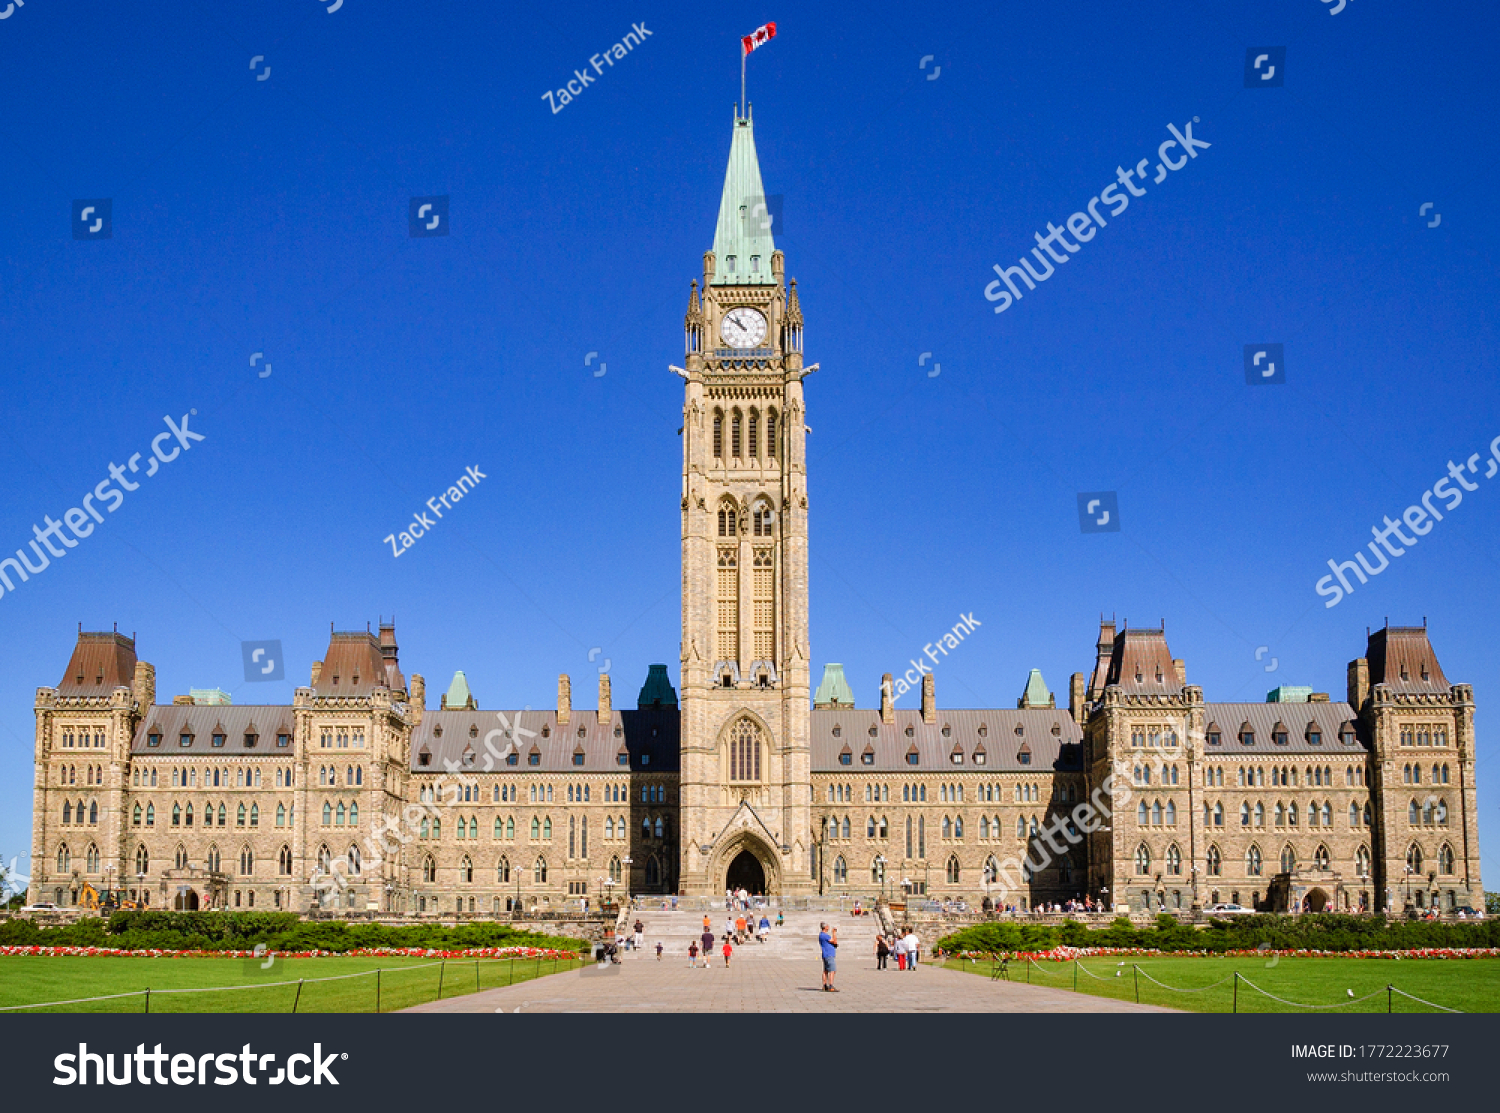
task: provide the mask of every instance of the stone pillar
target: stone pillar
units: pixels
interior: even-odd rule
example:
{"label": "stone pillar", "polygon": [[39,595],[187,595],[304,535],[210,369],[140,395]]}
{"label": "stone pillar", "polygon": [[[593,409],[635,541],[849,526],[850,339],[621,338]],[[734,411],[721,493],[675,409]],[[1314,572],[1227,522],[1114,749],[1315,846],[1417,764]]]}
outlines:
{"label": "stone pillar", "polygon": [[921,694],[921,711],[922,719],[925,724],[936,724],[935,689],[934,677],[931,673],[923,674]]}
{"label": "stone pillar", "polygon": [[571,709],[571,696],[570,679],[567,674],[559,674],[558,684],[557,711],[556,715],[558,724],[565,724],[570,721]]}

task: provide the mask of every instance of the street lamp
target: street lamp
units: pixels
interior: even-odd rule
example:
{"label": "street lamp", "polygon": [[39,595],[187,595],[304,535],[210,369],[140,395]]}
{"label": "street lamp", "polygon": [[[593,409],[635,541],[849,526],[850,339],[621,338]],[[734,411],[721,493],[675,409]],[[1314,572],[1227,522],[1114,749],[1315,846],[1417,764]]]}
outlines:
{"label": "street lamp", "polygon": [[884,901],[885,895],[885,878],[886,880],[885,868],[887,861],[883,855],[877,854],[874,860],[879,869],[881,885],[881,900]]}

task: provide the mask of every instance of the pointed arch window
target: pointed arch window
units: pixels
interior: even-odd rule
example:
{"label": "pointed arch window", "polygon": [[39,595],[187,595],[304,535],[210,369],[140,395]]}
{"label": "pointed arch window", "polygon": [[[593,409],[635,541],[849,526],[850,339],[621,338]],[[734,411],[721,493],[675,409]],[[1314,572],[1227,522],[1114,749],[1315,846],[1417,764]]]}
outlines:
{"label": "pointed arch window", "polygon": [[946,863],[946,879],[949,884],[955,885],[960,883],[961,871],[959,860],[956,855],[950,855]]}
{"label": "pointed arch window", "polygon": [[766,422],[766,456],[771,460],[775,460],[778,452],[777,437],[777,414],[775,408],[767,411]]}
{"label": "pointed arch window", "polygon": [[431,855],[427,855],[423,860],[422,871],[422,877],[424,882],[430,884],[435,882],[436,878],[436,870],[435,861]]}
{"label": "pointed arch window", "polygon": [[138,876],[146,875],[149,871],[149,854],[144,844],[137,847],[135,855],[135,871]]}
{"label": "pointed arch window", "polygon": [[1140,876],[1149,875],[1151,867],[1151,855],[1148,847],[1143,843],[1137,846],[1134,856],[1135,873]]}
{"label": "pointed arch window", "polygon": [[757,723],[747,718],[740,718],[731,729],[729,743],[730,781],[741,782],[760,782],[762,774],[762,733]]}
{"label": "pointed arch window", "polygon": [[1330,856],[1326,846],[1320,844],[1316,849],[1314,855],[1314,864],[1317,869],[1325,871],[1330,868]]}
{"label": "pointed arch window", "polygon": [[848,871],[847,862],[843,855],[839,855],[835,860],[833,867],[833,879],[835,884],[847,884],[848,876]]}
{"label": "pointed arch window", "polygon": [[1179,848],[1175,843],[1168,847],[1166,855],[1166,872],[1171,875],[1180,875],[1182,871],[1182,856]]}
{"label": "pointed arch window", "polygon": [[239,858],[239,873],[241,876],[248,877],[252,875],[254,862],[253,853],[250,847],[246,846],[242,848]]}
{"label": "pointed arch window", "polygon": [[1438,859],[1438,872],[1444,875],[1452,875],[1455,871],[1455,855],[1451,846],[1445,843],[1439,850]]}
{"label": "pointed arch window", "polygon": [[1207,871],[1210,876],[1222,876],[1222,856],[1217,846],[1211,846],[1208,851],[1207,858]]}
{"label": "pointed arch window", "polygon": [[731,456],[737,459],[742,458],[742,424],[743,420],[741,411],[737,409],[732,410],[730,446]]}
{"label": "pointed arch window", "polygon": [[533,865],[533,879],[535,884],[545,884],[547,881],[547,862],[544,856],[538,856]]}
{"label": "pointed arch window", "polygon": [[1252,844],[1246,852],[1246,873],[1250,876],[1261,876],[1263,868],[1262,854],[1258,846]]}
{"label": "pointed arch window", "polygon": [[279,871],[282,876],[290,876],[292,872],[292,867],[293,863],[291,849],[284,844],[278,855],[278,865]]}
{"label": "pointed arch window", "polygon": [[502,855],[497,863],[496,872],[496,879],[498,883],[506,883],[511,880],[510,873],[510,865],[507,857]]}
{"label": "pointed arch window", "polygon": [[1292,873],[1297,867],[1297,861],[1295,853],[1291,846],[1287,845],[1281,853],[1280,861],[1281,871],[1284,873]]}
{"label": "pointed arch window", "polygon": [[749,412],[747,431],[747,445],[748,455],[752,460],[759,457],[759,414],[757,410],[752,408]]}
{"label": "pointed arch window", "polygon": [[723,459],[723,430],[724,418],[723,411],[715,409],[713,419],[713,456],[717,459]]}
{"label": "pointed arch window", "polygon": [[473,866],[472,859],[466,855],[461,859],[460,866],[460,881],[467,883],[472,883],[473,879]]}
{"label": "pointed arch window", "polygon": [[1364,846],[1360,846],[1357,851],[1355,858],[1357,875],[1361,877],[1370,877],[1371,856],[1368,848]]}

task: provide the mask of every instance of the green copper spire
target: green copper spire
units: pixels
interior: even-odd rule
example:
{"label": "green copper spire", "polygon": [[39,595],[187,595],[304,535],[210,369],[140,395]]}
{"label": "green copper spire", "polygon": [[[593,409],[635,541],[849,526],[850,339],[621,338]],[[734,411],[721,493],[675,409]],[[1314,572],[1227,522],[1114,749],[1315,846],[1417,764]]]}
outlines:
{"label": "green copper spire", "polygon": [[771,257],[774,250],[770,215],[767,209],[753,136],[753,124],[750,118],[736,118],[730,154],[713,246],[716,262],[712,285],[772,285],[775,281],[771,266]]}
{"label": "green copper spire", "polygon": [[648,672],[648,676],[638,695],[638,708],[644,710],[660,707],[676,707],[678,703],[677,694],[670,682],[665,664],[650,664]]}
{"label": "green copper spire", "polygon": [[824,675],[814,694],[814,703],[816,709],[849,708],[854,707],[854,697],[845,677],[842,663],[827,663],[825,667]]}
{"label": "green copper spire", "polygon": [[440,708],[450,710],[470,710],[477,709],[477,701],[472,695],[467,683],[465,673],[461,670],[456,672],[448,690],[440,702]]}
{"label": "green copper spire", "polygon": [[1055,706],[1054,699],[1047,687],[1039,669],[1034,668],[1030,671],[1023,695],[1018,701],[1018,708],[1025,709],[1051,708]]}

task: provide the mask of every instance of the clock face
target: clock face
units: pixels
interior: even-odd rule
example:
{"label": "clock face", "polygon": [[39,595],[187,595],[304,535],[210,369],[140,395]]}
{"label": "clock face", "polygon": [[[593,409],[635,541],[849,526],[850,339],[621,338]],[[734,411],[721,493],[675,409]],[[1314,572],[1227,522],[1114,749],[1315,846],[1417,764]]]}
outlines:
{"label": "clock face", "polygon": [[755,347],[765,338],[767,330],[766,318],[757,310],[747,307],[739,307],[729,311],[723,319],[720,331],[722,339],[731,347],[742,349]]}

